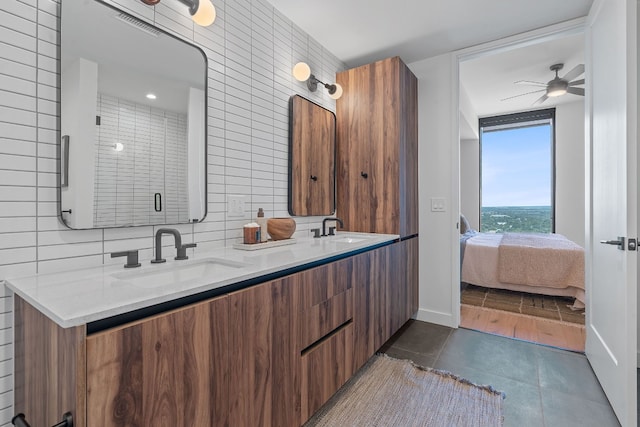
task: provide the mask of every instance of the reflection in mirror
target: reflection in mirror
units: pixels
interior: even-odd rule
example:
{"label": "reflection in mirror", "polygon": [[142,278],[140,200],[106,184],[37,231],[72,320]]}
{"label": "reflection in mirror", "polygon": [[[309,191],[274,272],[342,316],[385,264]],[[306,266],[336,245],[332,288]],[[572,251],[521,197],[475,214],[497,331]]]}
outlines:
{"label": "reflection in mirror", "polygon": [[205,54],[198,48],[97,0],[62,1],[61,25],[61,214],[65,225],[76,229],[184,223],[203,220],[207,209],[206,173],[206,90],[207,66]]}
{"label": "reflection in mirror", "polygon": [[330,215],[335,212],[335,137],[336,121],[334,113],[298,95],[290,97],[289,162],[289,213],[293,216]]}

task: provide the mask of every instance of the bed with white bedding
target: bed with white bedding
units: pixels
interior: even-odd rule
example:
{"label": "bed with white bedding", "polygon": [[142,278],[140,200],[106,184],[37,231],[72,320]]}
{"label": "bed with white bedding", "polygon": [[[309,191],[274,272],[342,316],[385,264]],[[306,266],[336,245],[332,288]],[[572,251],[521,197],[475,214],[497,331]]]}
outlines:
{"label": "bed with white bedding", "polygon": [[560,234],[514,233],[497,234],[493,233],[479,233],[471,230],[461,236],[462,259],[461,274],[462,282],[485,287],[505,289],[538,294],[558,296],[566,296],[575,298],[574,309],[584,308],[585,295],[584,286],[584,252],[583,248]]}

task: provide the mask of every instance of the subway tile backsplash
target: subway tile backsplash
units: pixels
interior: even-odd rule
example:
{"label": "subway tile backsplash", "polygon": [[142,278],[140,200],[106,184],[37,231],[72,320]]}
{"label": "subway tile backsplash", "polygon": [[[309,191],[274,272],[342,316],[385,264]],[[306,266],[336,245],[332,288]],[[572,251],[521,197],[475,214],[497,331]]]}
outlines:
{"label": "subway tile backsplash", "polygon": [[[137,0],[109,0],[112,4],[177,36],[197,44],[208,56],[208,213],[204,222],[177,226],[187,242],[197,242],[199,250],[231,245],[241,238],[241,227],[262,207],[268,217],[287,215],[288,98],[294,94],[300,94],[335,112],[335,102],[321,89],[314,93],[308,92],[306,85],[292,78],[291,69],[297,61],[307,61],[320,81],[335,81],[335,73],[345,68],[341,62],[264,0],[213,0],[218,16],[212,27],[203,28],[193,24],[186,8],[176,0],[165,0],[152,8]],[[150,226],[122,229],[71,230],[59,222],[57,200],[59,120],[59,58],[60,0],[2,0],[0,4],[0,278],[58,271],[123,262],[108,255],[113,251],[132,248],[141,249],[140,257],[145,261],[153,258],[153,235],[155,228]],[[12,294],[4,287],[0,292],[0,425],[9,425],[13,412],[13,365]],[[244,195],[247,201],[244,219],[226,218],[227,195]],[[306,236],[309,229],[319,225],[321,217],[298,218],[297,236]]]}

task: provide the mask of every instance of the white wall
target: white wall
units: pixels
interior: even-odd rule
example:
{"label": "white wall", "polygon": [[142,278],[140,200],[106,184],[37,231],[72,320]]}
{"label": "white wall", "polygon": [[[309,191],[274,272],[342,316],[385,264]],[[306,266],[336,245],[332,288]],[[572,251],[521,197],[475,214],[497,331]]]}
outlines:
{"label": "white wall", "polygon": [[469,222],[471,227],[476,230],[480,230],[480,148],[478,139],[464,139],[460,141],[460,201],[461,213],[463,213]]}
{"label": "white wall", "polygon": [[584,247],[585,242],[585,144],[584,119],[585,115],[584,100],[558,105],[556,109],[556,213],[555,223],[555,232],[563,235]]}
{"label": "white wall", "polygon": [[[459,203],[458,199],[452,200],[451,194],[458,192],[458,177],[452,173],[454,161],[458,161],[458,144],[451,144],[458,136],[452,132],[453,114],[451,86],[452,74],[451,55],[446,54],[440,56],[417,62],[408,65],[418,79],[419,143],[418,155],[419,161],[419,229],[420,237],[419,308],[417,319],[457,327],[457,315],[451,312],[455,296],[451,285],[457,279],[451,276],[454,270],[453,247],[459,247],[455,225],[458,221]],[[446,199],[447,212],[431,212],[431,200],[435,197]]]}
{"label": "white wall", "polygon": [[[287,216],[288,98],[297,92],[334,112],[335,103],[324,90],[309,94],[305,84],[291,77],[292,66],[299,61],[307,61],[316,76],[323,81],[335,81],[335,72],[343,70],[344,65],[264,0],[216,0],[217,20],[212,26],[204,28],[193,25],[186,8],[174,1],[164,1],[154,7],[145,6],[138,0],[117,0],[130,12],[202,47],[208,58],[208,215],[203,223],[176,226],[183,234],[185,242],[198,242],[198,250],[227,245],[241,238],[241,226],[262,207],[268,216]],[[59,106],[58,70],[60,0],[2,0],[0,4],[0,158],[0,278],[80,268],[122,261],[108,257],[112,251],[139,248],[142,260],[152,259],[154,227],[83,230],[69,230],[59,222],[56,191]],[[0,426],[12,417],[12,352],[12,295],[3,285],[0,289]],[[247,200],[245,219],[226,218],[226,194],[245,195]],[[307,235],[309,228],[320,226],[320,217],[297,218],[297,236]]]}

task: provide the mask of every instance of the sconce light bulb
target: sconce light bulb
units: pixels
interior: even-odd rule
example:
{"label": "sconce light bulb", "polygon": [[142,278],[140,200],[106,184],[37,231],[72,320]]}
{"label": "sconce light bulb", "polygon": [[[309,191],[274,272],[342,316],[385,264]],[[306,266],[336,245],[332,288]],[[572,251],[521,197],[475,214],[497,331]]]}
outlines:
{"label": "sconce light bulb", "polygon": [[308,80],[311,74],[311,70],[309,66],[309,65],[304,62],[298,62],[293,68],[293,69],[292,73],[295,79],[302,82]]}
{"label": "sconce light bulb", "polygon": [[198,8],[192,17],[193,21],[197,24],[204,27],[211,25],[215,20],[216,16],[216,12],[215,8],[211,2],[211,0],[200,0],[199,3]]}
{"label": "sconce light bulb", "polygon": [[113,145],[113,149],[117,152],[123,151],[124,147],[124,145],[122,143],[118,142],[114,144]]}
{"label": "sconce light bulb", "polygon": [[340,84],[336,83],[333,85],[335,86],[335,90],[333,93],[329,93],[329,95],[332,99],[336,100],[340,98],[341,97],[343,93],[343,89]]}

